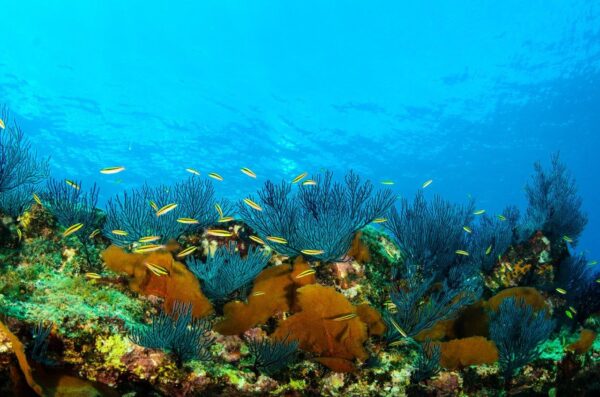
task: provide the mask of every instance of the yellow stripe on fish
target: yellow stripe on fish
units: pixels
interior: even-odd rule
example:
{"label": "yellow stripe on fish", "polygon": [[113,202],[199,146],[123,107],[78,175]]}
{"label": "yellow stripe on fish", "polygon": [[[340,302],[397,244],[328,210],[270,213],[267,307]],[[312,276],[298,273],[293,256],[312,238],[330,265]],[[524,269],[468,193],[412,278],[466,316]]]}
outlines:
{"label": "yellow stripe on fish", "polygon": [[84,225],[83,223],[77,223],[67,228],[63,233],[63,237],[66,237],[80,230]]}
{"label": "yellow stripe on fish", "polygon": [[191,246],[178,253],[177,256],[179,258],[187,256],[191,254],[195,251],[196,251],[198,247],[196,246]]}
{"label": "yellow stripe on fish", "polygon": [[139,246],[133,249],[132,252],[138,254],[143,254],[156,251],[165,248],[165,246],[163,245],[151,244],[147,244],[149,245]]}
{"label": "yellow stripe on fish", "polygon": [[257,177],[255,173],[251,170],[248,168],[244,167],[240,169],[241,171],[241,172],[250,177],[255,178]]}
{"label": "yellow stripe on fish", "polygon": [[156,212],[156,216],[161,216],[175,209],[178,205],[175,203],[171,203],[162,207]]}
{"label": "yellow stripe on fish", "polygon": [[223,177],[217,173],[213,172],[211,173],[209,173],[208,176],[219,181],[223,181]]}
{"label": "yellow stripe on fish", "polygon": [[292,180],[292,183],[297,183],[306,177],[308,174],[307,172],[303,172],[297,176]]}
{"label": "yellow stripe on fish", "polygon": [[263,210],[261,206],[252,200],[248,198],[244,198],[246,199],[243,199],[243,202],[250,207],[258,211],[262,211]]}
{"label": "yellow stripe on fish", "polygon": [[313,269],[309,269],[302,272],[295,276],[296,280],[297,279],[303,278],[314,274],[317,272]]}
{"label": "yellow stripe on fish", "polygon": [[249,236],[249,238],[255,242],[262,245],[265,245],[265,242],[257,236],[253,235]]}
{"label": "yellow stripe on fish", "polygon": [[274,242],[280,244],[287,244],[287,240],[281,237],[273,236],[267,236],[266,239],[272,242]]}
{"label": "yellow stripe on fish", "polygon": [[107,167],[100,170],[100,173],[105,174],[115,174],[121,172],[125,170],[125,167],[123,166],[116,166],[112,167]]}
{"label": "yellow stripe on fish", "polygon": [[197,220],[192,218],[188,218],[184,217],[183,218],[179,218],[178,217],[177,222],[184,224],[197,224],[200,222]]}
{"label": "yellow stripe on fish", "polygon": [[207,229],[206,231],[207,235],[211,236],[224,237],[229,237],[233,236],[233,233],[230,231],[222,229]]}
{"label": "yellow stripe on fish", "polygon": [[325,252],[324,250],[310,249],[300,250],[301,253],[310,256],[315,256],[323,254]]}

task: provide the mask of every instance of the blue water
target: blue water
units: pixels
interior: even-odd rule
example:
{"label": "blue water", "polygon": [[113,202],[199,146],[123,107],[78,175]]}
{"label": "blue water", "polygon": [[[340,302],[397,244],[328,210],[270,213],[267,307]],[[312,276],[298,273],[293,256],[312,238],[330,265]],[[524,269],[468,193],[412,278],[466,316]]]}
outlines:
{"label": "blue water", "polygon": [[[523,187],[532,171],[532,163],[558,150],[576,177],[590,222],[578,248],[599,258],[600,219],[598,161],[600,146],[600,3],[588,1],[558,1],[449,2],[348,1],[342,2],[192,1],[185,2],[149,1],[1,1],[0,31],[0,101],[11,109],[40,154],[51,154],[53,175],[100,184],[102,200],[146,181],[168,183],[186,177],[185,167],[222,174],[225,181],[216,182],[219,194],[238,199],[257,189],[265,179],[290,178],[301,172],[330,169],[340,176],[350,167],[374,181],[392,179],[399,194],[412,195],[427,179],[434,179],[426,194],[439,193],[457,202],[473,194],[481,208],[498,210],[510,203],[525,207]],[[113,176],[100,175],[99,168],[126,165],[127,171]],[[260,176],[255,182],[238,171],[240,167],[250,167]]]}

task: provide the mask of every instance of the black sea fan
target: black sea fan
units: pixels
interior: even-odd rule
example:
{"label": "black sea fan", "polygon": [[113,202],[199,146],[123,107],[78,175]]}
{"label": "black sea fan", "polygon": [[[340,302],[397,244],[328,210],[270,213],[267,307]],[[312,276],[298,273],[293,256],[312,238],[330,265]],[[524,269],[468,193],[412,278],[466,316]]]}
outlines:
{"label": "black sea fan", "polygon": [[157,315],[153,316],[151,326],[144,326],[131,329],[130,337],[133,342],[144,347],[166,350],[173,353],[181,363],[192,360],[208,361],[211,357],[210,348],[215,341],[211,334],[211,323],[206,320],[192,318],[192,305],[176,302],[171,313],[162,312]]}
{"label": "black sea fan", "polygon": [[287,336],[282,340],[273,340],[266,338],[259,339],[255,338],[249,340],[248,344],[249,350],[254,359],[254,365],[257,370],[269,376],[273,375],[291,363],[295,359],[299,344],[296,340],[289,341]]}
{"label": "black sea fan", "polygon": [[[284,180],[279,186],[267,180],[262,190],[258,192],[262,212],[250,207],[244,202],[240,203],[239,208],[242,219],[272,248],[276,251],[289,256],[297,256],[303,252],[313,260],[334,261],[343,258],[350,246],[355,232],[379,217],[383,217],[393,203],[394,195],[389,188],[374,193],[374,186],[368,181],[362,184],[358,175],[350,171],[345,178],[345,183],[333,182],[332,173],[328,172],[314,177],[312,184],[300,185],[298,192],[292,193],[292,185]],[[273,242],[268,237],[279,237],[285,239],[285,243]],[[321,253],[306,254],[308,250]]]}
{"label": "black sea fan", "polygon": [[415,361],[415,370],[412,374],[411,378],[417,382],[430,378],[435,375],[440,371],[440,367],[441,349],[440,344],[433,343],[428,339],[420,345],[417,357]]}
{"label": "black sea fan", "polygon": [[516,375],[519,369],[536,358],[539,354],[539,345],[548,338],[555,326],[555,322],[547,316],[545,310],[535,312],[532,306],[528,305],[523,299],[507,298],[501,303],[497,312],[493,313],[490,324],[490,336],[498,348],[500,369],[504,378],[509,379]]}
{"label": "black sea fan", "polygon": [[222,246],[217,249],[213,256],[209,255],[205,264],[195,258],[188,260],[187,264],[191,271],[195,274],[198,279],[202,280],[202,290],[209,298],[218,300],[223,299],[236,290],[252,282],[267,264],[269,260],[270,255],[263,251],[254,247],[249,248],[246,256],[243,259],[237,250],[235,242],[230,242],[229,246]]}

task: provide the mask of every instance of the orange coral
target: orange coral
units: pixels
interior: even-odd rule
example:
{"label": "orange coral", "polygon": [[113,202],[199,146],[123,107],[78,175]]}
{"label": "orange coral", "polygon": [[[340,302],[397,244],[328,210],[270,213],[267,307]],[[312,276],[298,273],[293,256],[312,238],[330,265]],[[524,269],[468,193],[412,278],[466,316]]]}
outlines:
{"label": "orange coral", "polygon": [[380,336],[384,334],[386,329],[386,326],[381,315],[378,311],[367,304],[361,304],[356,307],[356,312],[358,316],[363,322],[367,324],[368,331],[370,336]]}
{"label": "orange coral", "polygon": [[355,234],[355,235],[351,245],[350,249],[346,255],[353,258],[359,263],[364,264],[370,261],[370,252],[368,247],[362,240],[362,232],[360,231]]}
{"label": "orange coral", "polygon": [[298,305],[301,310],[280,323],[273,335],[276,338],[282,338],[288,335],[290,339],[295,339],[299,341],[301,349],[317,354],[320,358],[320,362],[335,371],[342,371],[347,372],[354,369],[352,362],[355,358],[363,361],[369,356],[362,345],[368,337],[366,324],[357,316],[351,318],[351,314],[356,314],[356,308],[341,294],[331,287],[314,284],[302,287],[297,290]]}
{"label": "orange coral", "polygon": [[441,343],[441,353],[440,364],[447,369],[460,369],[472,365],[490,364],[498,361],[498,352],[494,343],[483,337],[479,336],[475,336],[462,339],[457,339]]}
{"label": "orange coral", "polygon": [[544,297],[534,288],[530,287],[515,287],[500,291],[500,292],[488,300],[486,305],[489,309],[497,311],[500,305],[504,299],[512,297],[517,298],[521,298],[525,300],[525,303],[531,306],[536,310],[546,309],[547,307]]}
{"label": "orange coral", "polygon": [[295,262],[293,267],[289,265],[280,265],[265,269],[255,279],[253,288],[246,303],[239,301],[233,301],[226,304],[223,309],[225,318],[215,325],[214,329],[218,332],[225,335],[233,335],[240,334],[257,325],[265,323],[268,319],[277,314],[291,311],[294,306],[294,293],[296,288],[316,282],[314,274],[298,278],[299,274],[306,271],[311,267],[299,256]]}
{"label": "orange coral", "polygon": [[[147,254],[135,254],[125,252],[122,248],[115,246],[109,246],[102,254],[103,260],[111,270],[127,274],[130,278],[129,285],[133,291],[146,295],[155,295],[165,299],[164,305],[166,310],[171,310],[175,302],[179,301],[192,304],[194,317],[202,317],[212,313],[212,306],[210,302],[202,293],[199,282],[195,276],[189,271],[185,265],[174,260],[172,254],[168,252],[154,252]],[[146,263],[162,266],[170,273],[164,276],[157,276],[146,267]]]}
{"label": "orange coral", "polygon": [[597,334],[593,331],[588,329],[581,329],[580,336],[578,340],[568,346],[567,349],[574,352],[578,354],[583,354],[587,352],[591,347],[594,342]]}

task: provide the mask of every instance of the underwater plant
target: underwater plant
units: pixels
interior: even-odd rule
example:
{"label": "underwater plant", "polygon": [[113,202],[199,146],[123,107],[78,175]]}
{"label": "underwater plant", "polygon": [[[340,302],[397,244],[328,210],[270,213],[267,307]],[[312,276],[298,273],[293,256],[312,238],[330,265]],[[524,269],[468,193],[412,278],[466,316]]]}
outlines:
{"label": "underwater plant", "polygon": [[502,301],[497,312],[492,313],[490,325],[490,336],[496,345],[499,355],[499,363],[502,375],[507,381],[517,374],[519,369],[536,358],[539,354],[538,348],[542,342],[547,340],[554,328],[555,322],[548,315],[546,311],[536,311],[522,299],[516,299],[512,297]]}
{"label": "underwater plant", "polygon": [[387,325],[386,338],[390,343],[396,341],[403,337],[414,337],[422,331],[432,327],[436,322],[454,317],[459,309],[476,301],[482,293],[481,281],[478,275],[471,273],[472,269],[467,266],[458,266],[451,269],[448,277],[442,280],[434,289],[435,275],[423,277],[419,272],[418,267],[412,259],[408,259],[403,262],[402,285],[394,287],[390,295],[394,310],[388,310],[383,317]]}
{"label": "underwater plant", "polygon": [[434,275],[441,277],[445,276],[449,268],[458,261],[456,251],[467,249],[467,241],[463,227],[470,227],[473,219],[474,205],[472,201],[464,206],[453,204],[436,195],[431,202],[427,202],[421,190],[416,195],[412,203],[403,197],[399,208],[393,208],[385,227],[393,234],[394,240],[398,245],[403,257],[422,268],[426,277]]}
{"label": "underwater plant", "polygon": [[2,107],[0,114],[0,120],[4,120],[5,127],[0,134],[0,194],[10,191],[24,185],[34,185],[40,182],[47,177],[49,173],[48,158],[42,159],[38,158],[37,154],[31,150],[31,144],[25,137],[23,132],[15,121],[11,119],[10,115],[6,107]]}
{"label": "underwater plant", "polygon": [[563,238],[575,246],[588,221],[587,215],[582,210],[582,198],[578,195],[577,186],[574,178],[560,160],[559,153],[551,155],[551,170],[545,170],[539,161],[534,164],[535,173],[525,188],[528,204],[525,221],[522,227],[522,238],[528,238],[536,231],[541,230],[552,241],[557,241]]}
{"label": "underwater plant", "polygon": [[297,256],[302,254],[314,260],[331,261],[342,259],[350,247],[354,233],[377,218],[383,217],[393,203],[394,195],[390,189],[381,190],[373,194],[374,187],[368,180],[362,184],[358,175],[351,171],[345,177],[345,183],[333,182],[333,174],[329,172],[314,177],[311,184],[302,184],[297,192],[291,194],[292,188],[291,183],[284,181],[277,185],[268,180],[258,194],[261,203],[253,207],[249,203],[257,204],[252,196],[239,204],[239,211],[242,219],[274,250],[288,256]]}
{"label": "underwater plant", "polygon": [[440,371],[441,345],[433,343],[428,339],[419,345],[417,357],[414,364],[415,370],[411,375],[412,379],[417,382],[430,378],[435,375]]}
{"label": "underwater plant", "polygon": [[177,302],[173,305],[173,310],[169,313],[163,311],[152,317],[152,322],[150,326],[137,327],[130,330],[130,338],[136,344],[149,348],[165,350],[174,353],[179,363],[186,362],[192,360],[208,361],[211,357],[210,347],[214,342],[214,338],[210,335],[211,329],[211,323],[203,319],[194,319],[192,315],[192,305]]}
{"label": "underwater plant", "polygon": [[254,367],[262,373],[271,376],[278,372],[290,364],[295,358],[298,350],[299,342],[295,340],[289,340],[289,335],[281,340],[275,340],[267,338],[257,339],[259,338],[253,338],[248,341],[248,346],[250,353],[254,359]]}
{"label": "underwater plant", "polygon": [[[157,236],[161,238],[156,242],[163,244],[187,232],[201,229],[216,223],[219,219],[219,214],[214,208],[216,202],[214,188],[211,182],[197,177],[191,177],[186,180],[170,186],[161,185],[151,188],[147,183],[138,189],[134,189],[108,201],[107,206],[107,218],[102,232],[114,245],[125,246],[135,243],[141,238],[147,236]],[[156,215],[160,209],[175,205],[171,210],[160,215]],[[228,203],[222,202],[221,206],[225,211],[229,209]],[[185,222],[177,221],[186,218]]]}
{"label": "underwater plant", "polygon": [[249,247],[246,257],[242,258],[235,242],[230,242],[228,246],[222,246],[217,249],[214,254],[207,257],[206,263],[202,263],[199,259],[192,258],[186,262],[188,267],[202,283],[202,290],[210,299],[221,300],[225,298],[236,290],[247,285],[252,282],[268,263],[270,256],[266,252],[255,247]]}
{"label": "underwater plant", "polygon": [[54,325],[53,323],[49,323],[46,327],[41,321],[34,328],[32,332],[33,340],[30,346],[28,346],[28,353],[30,358],[35,361],[42,364],[51,365],[55,363],[47,358],[48,338]]}
{"label": "underwater plant", "polygon": [[0,211],[1,211],[10,216],[16,218],[24,212],[31,203],[35,185],[27,184],[5,192],[0,193]]}
{"label": "underwater plant", "polygon": [[497,260],[499,255],[504,254],[511,244],[513,240],[513,227],[506,217],[501,219],[491,217],[484,214],[479,219],[477,224],[474,228],[469,240],[469,246],[468,251],[470,254],[470,261],[484,272],[487,273],[491,271]]}
{"label": "underwater plant", "polygon": [[600,284],[595,281],[593,272],[585,255],[583,253],[578,255],[568,257],[559,263],[555,279],[555,287],[563,290],[567,292],[564,296],[568,307],[564,312],[569,318],[579,321],[583,321],[593,313],[600,310]]}

